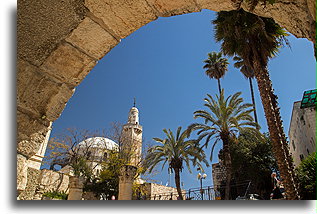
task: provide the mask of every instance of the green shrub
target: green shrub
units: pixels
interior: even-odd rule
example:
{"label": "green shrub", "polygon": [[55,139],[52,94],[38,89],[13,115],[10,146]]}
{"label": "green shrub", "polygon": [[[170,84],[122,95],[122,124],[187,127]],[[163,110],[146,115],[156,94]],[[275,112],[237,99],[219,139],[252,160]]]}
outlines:
{"label": "green shrub", "polygon": [[300,164],[296,170],[300,186],[300,192],[302,199],[307,200],[316,200],[316,152],[310,155],[303,160]]}
{"label": "green shrub", "polygon": [[54,191],[49,191],[51,192],[47,192],[42,195],[50,198],[65,200],[67,200],[68,195],[67,193],[63,191],[64,192]]}

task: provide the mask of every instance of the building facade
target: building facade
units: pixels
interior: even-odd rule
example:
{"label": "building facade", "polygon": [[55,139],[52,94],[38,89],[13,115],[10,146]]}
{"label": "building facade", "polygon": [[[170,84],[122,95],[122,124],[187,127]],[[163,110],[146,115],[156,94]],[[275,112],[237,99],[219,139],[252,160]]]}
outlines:
{"label": "building facade", "polygon": [[291,119],[289,130],[289,143],[290,151],[292,155],[294,162],[295,167],[298,167],[302,160],[310,154],[316,151],[316,90],[305,91],[302,101],[294,102]]}

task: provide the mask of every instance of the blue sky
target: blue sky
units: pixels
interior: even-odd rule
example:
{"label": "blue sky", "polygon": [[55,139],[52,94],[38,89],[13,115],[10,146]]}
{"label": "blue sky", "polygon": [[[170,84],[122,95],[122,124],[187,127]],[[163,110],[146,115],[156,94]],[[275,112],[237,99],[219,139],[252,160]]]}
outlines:
{"label": "blue sky", "polygon": [[[136,105],[140,113],[140,123],[143,127],[143,135],[146,143],[153,145],[152,137],[164,137],[162,130],[167,127],[175,132],[178,126],[185,128],[194,121],[192,112],[203,108],[203,100],[207,93],[214,95],[218,92],[216,80],[210,80],[205,74],[202,68],[208,52],[220,50],[220,44],[215,43],[213,36],[213,28],[211,21],[215,16],[215,12],[207,10],[201,12],[159,19],[146,25],[124,39],[103,58],[77,88],[75,93],[69,101],[60,118],[53,123],[52,137],[70,127],[93,130],[108,128],[111,122],[118,121],[124,124],[127,120],[129,110],[133,104],[133,98],[136,97]],[[292,48],[283,48],[278,56],[270,61],[269,69],[275,92],[278,96],[285,131],[287,136],[290,121],[293,102],[301,100],[304,90],[314,89],[316,85],[315,62],[313,51],[313,44],[306,39],[298,39],[290,35],[289,39]],[[241,90],[245,102],[251,102],[248,82],[234,67],[230,58],[229,73],[220,81],[227,96]],[[192,175],[186,169],[181,176],[185,189],[198,187],[199,183],[196,177],[198,171],[194,170]],[[255,81],[254,80],[258,117],[263,132],[268,131],[260,99]],[[167,167],[161,174],[152,177],[165,185],[168,180]],[[205,170],[208,176],[203,185],[212,185],[210,168]],[[217,157],[215,153],[213,162],[217,162]],[[215,149],[216,153],[220,149],[221,144]],[[208,148],[207,153],[211,152]]]}

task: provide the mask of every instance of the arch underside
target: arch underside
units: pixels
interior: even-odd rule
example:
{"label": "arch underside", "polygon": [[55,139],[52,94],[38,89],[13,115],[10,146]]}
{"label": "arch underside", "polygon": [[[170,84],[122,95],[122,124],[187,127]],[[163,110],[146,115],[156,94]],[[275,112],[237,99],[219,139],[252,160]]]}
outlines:
{"label": "arch underside", "polygon": [[[35,154],[44,140],[51,121],[55,121],[59,117],[67,102],[73,94],[76,86],[80,83],[100,59],[104,56],[124,38],[143,26],[159,17],[166,17],[201,11],[203,9],[209,9],[215,11],[228,10],[235,10],[238,0],[114,0],[58,0],[54,1],[38,0],[29,1],[25,0],[18,0],[17,23],[18,58],[17,63],[17,118],[18,136],[17,140],[18,164],[18,189],[22,189],[26,182],[25,173],[22,169],[27,159]],[[255,14],[272,18],[296,37],[303,37],[315,42],[315,29],[316,19],[315,0],[279,0],[274,5],[258,6],[254,9]],[[242,2],[241,7],[247,9],[246,5]]]}

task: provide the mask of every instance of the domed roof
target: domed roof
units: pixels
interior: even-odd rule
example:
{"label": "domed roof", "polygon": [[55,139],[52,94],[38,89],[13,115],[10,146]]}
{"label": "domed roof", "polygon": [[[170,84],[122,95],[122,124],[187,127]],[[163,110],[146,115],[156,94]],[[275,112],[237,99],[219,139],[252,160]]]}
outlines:
{"label": "domed roof", "polygon": [[136,107],[132,107],[130,110],[130,112],[134,111],[139,112],[139,111]]}
{"label": "domed roof", "polygon": [[101,137],[91,137],[93,138],[89,138],[79,143],[76,147],[83,148],[97,148],[111,150],[118,149],[119,145],[112,140],[107,138]]}

